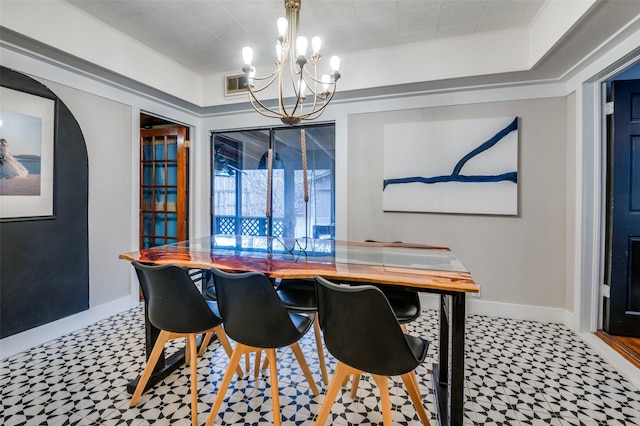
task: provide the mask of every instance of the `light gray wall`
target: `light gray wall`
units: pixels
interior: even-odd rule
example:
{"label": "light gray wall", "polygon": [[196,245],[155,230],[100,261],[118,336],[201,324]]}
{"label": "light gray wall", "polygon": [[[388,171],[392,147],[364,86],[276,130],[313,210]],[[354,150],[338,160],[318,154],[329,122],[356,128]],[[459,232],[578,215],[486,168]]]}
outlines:
{"label": "light gray wall", "polygon": [[[376,239],[381,240],[398,240],[448,246],[453,249],[481,287],[481,299],[515,304],[561,308],[566,307],[566,252],[565,248],[567,163],[566,119],[567,110],[565,97],[485,103],[350,115],[348,119],[348,240]],[[516,116],[520,117],[519,128],[519,214],[515,216],[495,216],[448,214],[382,212],[383,146],[384,125],[394,123],[491,117]]]}
{"label": "light gray wall", "polygon": [[130,106],[50,81],[39,79],[65,103],[77,120],[83,133],[87,149],[89,165],[89,288],[90,308],[129,296],[130,292],[130,263],[118,259],[119,254],[129,250],[131,237],[131,170],[132,110]]}

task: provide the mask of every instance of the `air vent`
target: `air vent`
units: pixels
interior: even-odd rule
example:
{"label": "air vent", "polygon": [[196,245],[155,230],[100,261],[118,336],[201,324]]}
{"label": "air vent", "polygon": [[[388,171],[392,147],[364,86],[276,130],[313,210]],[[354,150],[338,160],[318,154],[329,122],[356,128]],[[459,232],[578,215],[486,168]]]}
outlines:
{"label": "air vent", "polygon": [[236,75],[231,75],[225,76],[225,96],[240,94],[248,91],[247,86],[247,78],[245,74],[238,74]]}

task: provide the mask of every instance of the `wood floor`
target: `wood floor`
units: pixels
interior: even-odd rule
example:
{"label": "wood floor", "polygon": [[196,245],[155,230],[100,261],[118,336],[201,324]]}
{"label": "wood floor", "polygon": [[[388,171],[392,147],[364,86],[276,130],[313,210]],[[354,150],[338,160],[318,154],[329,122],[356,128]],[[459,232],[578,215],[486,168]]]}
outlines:
{"label": "wood floor", "polygon": [[621,336],[613,336],[601,330],[596,332],[596,335],[638,368],[640,368],[640,338],[627,337]]}

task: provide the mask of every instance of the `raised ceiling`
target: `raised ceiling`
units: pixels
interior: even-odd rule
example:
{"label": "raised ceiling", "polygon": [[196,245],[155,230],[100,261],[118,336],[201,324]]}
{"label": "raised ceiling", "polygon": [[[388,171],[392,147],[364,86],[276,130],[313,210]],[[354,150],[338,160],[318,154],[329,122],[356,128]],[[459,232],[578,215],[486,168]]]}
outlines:
{"label": "raised ceiling", "polygon": [[[565,82],[619,44],[632,45],[640,32],[640,0],[302,0],[301,25],[303,35],[323,37],[323,56],[338,54],[344,59],[337,101],[375,96],[388,96],[483,87]],[[0,0],[0,47],[61,64],[93,78],[199,112],[236,110],[243,107],[247,97],[225,96],[224,76],[241,72],[241,48],[247,44],[255,48],[254,62],[261,76],[274,68],[275,20],[284,14],[284,0]],[[640,43],[634,43],[639,47],[619,60],[625,66],[640,55]]]}
{"label": "raised ceiling", "polygon": [[[66,2],[188,68],[203,75],[229,71],[231,63],[241,68],[241,48],[250,44],[256,53],[256,62],[263,64],[271,64],[275,58],[276,19],[284,14],[284,0],[65,0]],[[340,55],[366,50],[390,47],[413,43],[528,27],[549,0],[301,0],[301,35],[322,37],[325,54]]]}

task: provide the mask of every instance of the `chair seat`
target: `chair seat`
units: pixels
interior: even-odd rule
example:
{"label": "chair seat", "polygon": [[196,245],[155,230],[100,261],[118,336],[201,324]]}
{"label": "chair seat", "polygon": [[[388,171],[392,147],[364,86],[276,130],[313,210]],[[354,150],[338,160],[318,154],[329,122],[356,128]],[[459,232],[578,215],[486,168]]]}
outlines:
{"label": "chair seat", "polygon": [[411,351],[419,362],[423,362],[426,357],[429,345],[428,341],[418,337],[406,334],[404,336],[407,343]]}
{"label": "chair seat", "polygon": [[216,317],[221,318],[221,316],[218,304],[217,303],[217,302],[210,300],[206,300],[206,302],[209,307]]}
{"label": "chair seat", "polygon": [[317,300],[314,282],[313,281],[309,282],[309,281],[302,283],[283,281],[277,288],[277,293],[286,308],[290,311],[302,313],[309,313],[317,311]]}
{"label": "chair seat", "polygon": [[203,295],[206,300],[210,300],[213,301],[217,300],[217,294],[216,296],[215,286],[211,285],[207,287],[206,287],[204,292]]}
{"label": "chair seat", "polygon": [[391,307],[397,318],[400,324],[405,324],[410,322],[417,318],[420,314],[420,308],[419,301],[416,303],[415,299],[410,292],[396,291],[390,291],[384,288],[383,292],[387,298]]}

